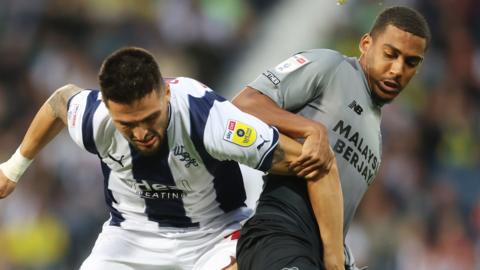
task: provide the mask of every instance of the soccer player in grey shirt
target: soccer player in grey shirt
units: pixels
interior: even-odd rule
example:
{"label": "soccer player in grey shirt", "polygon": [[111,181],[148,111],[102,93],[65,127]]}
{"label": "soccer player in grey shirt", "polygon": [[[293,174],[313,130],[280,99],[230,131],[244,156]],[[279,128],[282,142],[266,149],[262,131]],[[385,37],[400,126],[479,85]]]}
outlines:
{"label": "soccer player in grey shirt", "polygon": [[[381,135],[380,126],[382,105],[392,101],[402,90],[416,73],[423,59],[430,40],[430,30],[423,16],[408,7],[391,7],[379,14],[370,32],[362,37],[359,44],[360,58],[347,57],[333,50],[318,49],[301,52],[289,58],[275,67],[264,72],[234,99],[234,104],[249,113],[278,128],[281,132],[304,141],[305,165],[313,160],[330,156],[328,144],[334,151],[343,191],[344,222],[343,231],[345,235],[359,203],[378,172],[381,160]],[[245,224],[237,248],[238,266],[240,270],[275,269],[338,269],[327,257],[328,246],[323,246],[324,239],[320,232],[323,226],[328,226],[327,214],[312,211],[305,183],[288,177],[268,175],[259,202],[255,216]],[[355,269],[353,257],[347,250],[345,256],[345,269]]]}

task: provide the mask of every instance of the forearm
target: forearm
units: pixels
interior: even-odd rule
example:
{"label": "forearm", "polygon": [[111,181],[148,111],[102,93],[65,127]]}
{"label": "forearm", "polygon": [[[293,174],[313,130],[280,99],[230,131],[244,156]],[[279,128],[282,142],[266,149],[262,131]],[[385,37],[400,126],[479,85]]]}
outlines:
{"label": "forearm", "polygon": [[20,152],[25,158],[33,159],[43,147],[49,143],[52,139],[58,135],[63,128],[65,128],[67,120],[67,106],[68,98],[80,90],[78,87],[71,85],[67,85],[54,92],[50,98],[45,102],[35,116],[26,133],[21,144]]}
{"label": "forearm", "polygon": [[335,163],[328,173],[316,181],[307,181],[307,187],[311,203],[319,229],[324,249],[324,259],[327,270],[336,269],[344,269],[343,230],[343,196],[337,168]]}
{"label": "forearm", "polygon": [[270,172],[277,174],[286,175],[294,175],[295,173],[290,170],[290,166],[292,162],[296,160],[301,153],[302,149],[302,145],[298,142],[282,134],[280,134],[279,138],[279,142],[275,150],[271,168]]}
{"label": "forearm", "polygon": [[41,149],[49,142],[65,127],[67,119],[67,101],[70,96],[79,91],[79,88],[72,85],[68,85],[57,90],[38,111],[27,131],[20,146],[14,154],[6,161],[0,164],[0,199],[8,196],[15,189],[16,183],[27,169],[34,158]]}
{"label": "forearm", "polygon": [[304,138],[314,134],[326,135],[326,130],[324,125],[320,123],[301,116],[283,109],[278,106],[273,100],[254,89],[250,87],[245,87],[232,101],[232,103],[242,110],[259,118],[266,123],[275,127],[282,133],[293,138]]}

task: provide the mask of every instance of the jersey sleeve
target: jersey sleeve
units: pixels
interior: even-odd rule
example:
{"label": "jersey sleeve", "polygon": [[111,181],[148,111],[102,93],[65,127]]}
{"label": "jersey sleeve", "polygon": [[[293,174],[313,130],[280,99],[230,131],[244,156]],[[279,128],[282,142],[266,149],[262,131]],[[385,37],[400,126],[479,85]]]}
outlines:
{"label": "jersey sleeve", "polygon": [[99,147],[96,138],[98,138],[104,129],[108,114],[102,112],[101,99],[99,95],[99,91],[89,90],[83,90],[70,98],[67,105],[67,123],[69,134],[73,141],[83,149],[94,154],[99,154]]}
{"label": "jersey sleeve", "polygon": [[245,165],[265,172],[271,169],[274,150],[278,142],[279,135],[276,129],[266,124],[257,118],[241,111],[231,103],[226,101],[215,101],[210,111],[204,132],[204,144],[206,149],[209,153],[213,157],[219,160],[233,160]]}
{"label": "jersey sleeve", "polygon": [[282,108],[293,111],[299,109],[303,106],[322,94],[325,86],[340,64],[345,59],[342,55],[335,51],[323,49],[318,49],[299,53],[287,59],[276,66],[267,70],[248,85],[268,96],[278,104]]}

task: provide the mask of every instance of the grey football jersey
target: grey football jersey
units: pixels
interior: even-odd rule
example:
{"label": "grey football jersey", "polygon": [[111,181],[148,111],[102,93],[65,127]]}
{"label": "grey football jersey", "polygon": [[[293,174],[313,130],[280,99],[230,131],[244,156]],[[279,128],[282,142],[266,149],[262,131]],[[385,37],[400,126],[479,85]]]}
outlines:
{"label": "grey football jersey", "polygon": [[314,49],[296,54],[273,68],[267,70],[248,86],[260,91],[275,101],[280,107],[321,123],[328,129],[329,141],[331,146],[335,153],[341,180],[344,199],[344,232],[346,233],[357,207],[368,187],[373,181],[378,171],[381,155],[381,141],[380,124],[381,116],[380,107],[373,103],[365,76],[357,59],[344,56],[335,51],[324,49]]}

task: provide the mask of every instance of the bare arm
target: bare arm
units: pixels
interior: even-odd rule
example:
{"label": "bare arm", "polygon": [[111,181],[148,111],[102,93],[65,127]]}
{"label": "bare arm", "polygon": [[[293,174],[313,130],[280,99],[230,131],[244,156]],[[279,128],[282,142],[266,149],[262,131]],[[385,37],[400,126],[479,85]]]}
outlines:
{"label": "bare arm", "polygon": [[70,97],[81,90],[81,89],[74,85],[67,85],[56,90],[42,106],[34,118],[21,144],[21,154],[28,158],[33,159],[41,149],[50,142],[53,138],[57,136],[62,129],[67,125],[67,102]]}
{"label": "bare arm", "polygon": [[296,139],[301,138],[305,139],[301,154],[290,166],[297,175],[305,177],[309,179],[317,176],[309,174],[313,172],[325,173],[329,170],[333,160],[334,155],[329,146],[326,128],[322,124],[289,112],[279,107],[273,100],[252,88],[247,87],[237,95],[232,102],[242,110],[257,117],[267,123],[278,128],[280,132],[292,138]]}
{"label": "bare arm", "polygon": [[[70,97],[81,90],[81,89],[73,85],[67,85],[56,90],[42,106],[37,113],[29,127],[24,137],[20,147],[20,154],[29,159],[33,159],[38,153],[44,147],[55,137],[59,134],[62,129],[66,126],[67,120],[67,102]],[[3,198],[7,196],[14,190],[16,183],[7,178],[4,173],[0,170],[0,198]]]}
{"label": "bare arm", "polygon": [[302,145],[296,141],[280,133],[279,142],[275,150],[272,163],[272,167],[269,171],[275,173],[275,174],[290,175],[294,174],[290,168],[291,164],[299,157],[301,153]]}
{"label": "bare arm", "polygon": [[[324,259],[328,270],[333,269],[344,269],[343,236],[343,196],[336,166],[332,166],[335,162],[329,145],[325,127],[319,123],[281,109],[271,99],[252,88],[248,87],[233,99],[233,103],[242,110],[255,116],[267,123],[277,127],[282,133],[295,138],[306,138],[302,150],[302,156],[290,165],[299,176],[305,176],[309,179],[314,179],[319,181],[307,181],[307,187],[311,203],[320,231],[321,238],[324,245]],[[308,159],[309,155],[319,155],[312,159]],[[328,173],[319,175],[319,170]],[[304,165],[300,169],[294,165]],[[301,160],[309,160],[306,164]],[[317,164],[324,162],[323,166]],[[287,141],[288,145],[294,145]]]}
{"label": "bare arm", "polygon": [[338,170],[335,160],[334,163],[329,171],[326,175],[322,176],[316,181],[307,181],[307,187],[310,200],[320,232],[321,238],[324,245],[324,257],[325,265],[327,270],[340,269],[344,269],[344,250],[343,227],[343,197]]}

